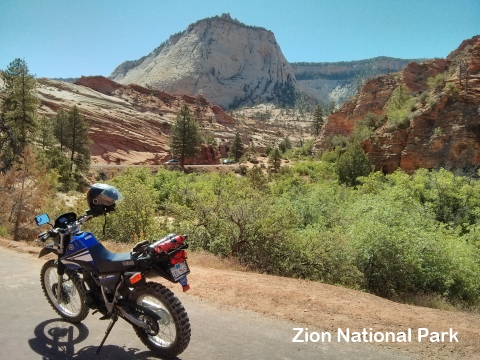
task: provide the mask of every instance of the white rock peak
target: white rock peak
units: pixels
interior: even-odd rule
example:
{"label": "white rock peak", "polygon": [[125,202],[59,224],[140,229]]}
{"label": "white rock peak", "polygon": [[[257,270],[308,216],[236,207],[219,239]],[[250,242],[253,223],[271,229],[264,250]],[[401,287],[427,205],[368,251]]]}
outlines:
{"label": "white rock peak", "polygon": [[297,84],[292,67],[285,58],[272,32],[264,29],[245,25],[231,18],[229,14],[224,14],[220,17],[208,18],[191,25],[184,32],[171,36],[170,39],[146,56],[136,61],[128,61],[118,66],[110,76],[112,80],[124,84],[134,83],[162,90],[175,95],[187,94],[193,96],[201,93],[208,101],[218,104],[225,109],[233,105],[250,104],[257,102],[270,101],[286,103],[294,101],[293,96]]}

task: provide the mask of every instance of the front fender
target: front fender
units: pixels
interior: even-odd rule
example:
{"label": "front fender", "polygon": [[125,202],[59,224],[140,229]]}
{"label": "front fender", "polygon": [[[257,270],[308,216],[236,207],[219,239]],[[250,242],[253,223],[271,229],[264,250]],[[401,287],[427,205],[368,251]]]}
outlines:
{"label": "front fender", "polygon": [[58,251],[57,250],[54,246],[54,244],[49,244],[42,248],[42,249],[39,254],[39,258],[40,258],[50,253],[54,253],[54,254],[58,255]]}

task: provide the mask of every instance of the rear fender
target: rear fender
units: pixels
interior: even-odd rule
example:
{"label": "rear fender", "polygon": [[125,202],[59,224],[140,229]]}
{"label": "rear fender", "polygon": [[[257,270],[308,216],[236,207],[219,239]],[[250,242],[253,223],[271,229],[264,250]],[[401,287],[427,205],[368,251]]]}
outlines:
{"label": "rear fender", "polygon": [[176,282],[170,274],[161,266],[157,263],[152,266],[151,270],[144,275],[148,278],[152,278],[159,277],[159,276],[173,283],[177,283]]}
{"label": "rear fender", "polygon": [[42,248],[39,254],[39,258],[40,258],[50,253],[54,253],[54,254],[58,255],[58,251],[57,250],[54,246],[56,246],[53,244],[49,244]]}

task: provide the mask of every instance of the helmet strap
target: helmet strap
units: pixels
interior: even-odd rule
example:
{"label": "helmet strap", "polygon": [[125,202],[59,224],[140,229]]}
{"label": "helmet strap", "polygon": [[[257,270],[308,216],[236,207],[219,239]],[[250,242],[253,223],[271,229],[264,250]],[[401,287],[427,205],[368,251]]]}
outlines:
{"label": "helmet strap", "polygon": [[103,232],[103,237],[105,240],[105,231],[107,219],[106,218],[106,213],[104,213],[104,217]]}

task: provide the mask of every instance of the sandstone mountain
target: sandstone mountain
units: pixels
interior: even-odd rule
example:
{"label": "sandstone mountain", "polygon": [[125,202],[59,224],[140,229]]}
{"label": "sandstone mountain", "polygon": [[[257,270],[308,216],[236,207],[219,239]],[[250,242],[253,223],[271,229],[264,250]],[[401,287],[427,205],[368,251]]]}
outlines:
{"label": "sandstone mountain", "polygon": [[[344,103],[340,110],[329,117],[317,143],[317,147],[330,147],[334,137],[349,136],[362,128],[368,128],[369,134],[362,144],[376,168],[388,173],[400,168],[410,173],[419,168],[436,168],[459,169],[470,172],[474,171],[480,163],[480,35],[465,41],[445,59],[427,61],[421,64],[412,62],[400,72],[381,76],[365,82],[359,94]],[[411,98],[407,112],[408,122],[402,126],[394,126],[391,122],[393,114],[389,112],[386,106],[394,90],[403,85]]]}
{"label": "sandstone mountain", "polygon": [[190,25],[187,30],[172,36],[150,54],[135,61],[127,61],[116,68],[110,76],[111,79],[122,84],[137,84],[162,90],[175,95],[193,95],[200,94],[208,100],[224,108],[254,101],[273,101],[294,104],[294,90],[297,86],[293,70],[283,55],[273,33],[262,28],[247,26],[231,18],[229,14],[224,14],[220,17],[207,18]]}

